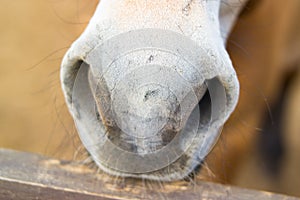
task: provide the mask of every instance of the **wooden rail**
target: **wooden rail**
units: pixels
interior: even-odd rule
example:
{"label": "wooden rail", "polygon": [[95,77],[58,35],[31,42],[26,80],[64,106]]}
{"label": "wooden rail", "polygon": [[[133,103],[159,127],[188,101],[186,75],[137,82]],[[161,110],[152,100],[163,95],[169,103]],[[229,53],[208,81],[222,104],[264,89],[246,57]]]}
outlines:
{"label": "wooden rail", "polygon": [[33,199],[43,199],[47,200],[54,199],[61,200],[65,199],[80,200],[95,200],[132,199],[149,199],[153,200],[160,199],[182,199],[186,200],[199,199],[260,199],[266,200],[271,199],[297,199],[297,198],[280,195],[267,192],[244,189],[235,187],[212,183],[202,182],[194,184],[185,181],[172,183],[161,184],[149,181],[144,181],[133,179],[118,180],[105,174],[98,174],[93,170],[83,165],[69,161],[62,161],[44,157],[39,155],[2,149],[0,149],[0,199],[6,200],[13,199],[22,199],[26,200]]}

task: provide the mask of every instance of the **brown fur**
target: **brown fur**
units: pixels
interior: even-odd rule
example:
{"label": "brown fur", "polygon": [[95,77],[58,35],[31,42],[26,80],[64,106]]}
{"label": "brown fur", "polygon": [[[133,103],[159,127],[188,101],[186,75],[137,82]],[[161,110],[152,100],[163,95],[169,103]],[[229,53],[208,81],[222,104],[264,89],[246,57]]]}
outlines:
{"label": "brown fur", "polygon": [[215,176],[212,180],[222,181],[227,182],[233,179],[235,173],[241,161],[247,159],[255,147],[256,138],[262,132],[261,127],[261,122],[266,112],[269,112],[269,108],[278,97],[278,93],[281,89],[286,73],[300,66],[300,23],[295,19],[300,19],[300,2],[296,0],[280,1],[273,1],[265,0],[248,5],[245,10],[246,12],[242,13],[228,41],[228,50],[239,78],[241,86],[241,95],[237,108],[224,128],[222,136],[214,150],[208,157],[207,164]]}

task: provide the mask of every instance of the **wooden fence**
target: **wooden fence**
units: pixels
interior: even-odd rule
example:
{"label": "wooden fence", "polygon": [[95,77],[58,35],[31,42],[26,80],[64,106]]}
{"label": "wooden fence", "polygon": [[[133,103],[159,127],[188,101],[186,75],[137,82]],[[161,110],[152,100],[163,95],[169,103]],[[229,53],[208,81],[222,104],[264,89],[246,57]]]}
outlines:
{"label": "wooden fence", "polygon": [[72,161],[62,161],[45,157],[39,155],[2,149],[0,149],[0,199],[6,200],[13,199],[22,199],[26,200],[33,199],[43,199],[48,200],[52,199],[61,200],[65,199],[80,200],[90,200],[137,199],[149,199],[153,200],[160,199],[180,199],[184,200],[203,199],[243,199],[256,200],[261,199],[265,200],[272,199],[297,199],[297,198],[266,192],[239,188],[231,186],[205,182],[194,184],[184,181],[172,183],[161,183],[150,181],[143,181],[135,179],[117,179],[102,173],[97,173],[88,167]]}

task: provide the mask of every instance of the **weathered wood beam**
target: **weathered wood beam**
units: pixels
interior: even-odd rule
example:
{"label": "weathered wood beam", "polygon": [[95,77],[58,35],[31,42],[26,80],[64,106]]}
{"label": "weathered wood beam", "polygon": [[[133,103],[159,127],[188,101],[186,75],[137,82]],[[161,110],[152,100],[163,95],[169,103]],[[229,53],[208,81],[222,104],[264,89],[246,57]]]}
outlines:
{"label": "weathered wood beam", "polygon": [[155,182],[132,179],[123,179],[118,180],[105,174],[100,174],[91,169],[86,166],[70,161],[62,161],[44,157],[39,155],[2,149],[0,149],[0,199],[22,199],[26,200],[33,199],[43,199],[47,200],[54,199],[90,200],[135,199],[193,199],[263,199],[297,199],[297,198],[280,195],[267,192],[250,190],[218,184],[205,182],[194,184],[185,181],[179,182],[162,184]]}

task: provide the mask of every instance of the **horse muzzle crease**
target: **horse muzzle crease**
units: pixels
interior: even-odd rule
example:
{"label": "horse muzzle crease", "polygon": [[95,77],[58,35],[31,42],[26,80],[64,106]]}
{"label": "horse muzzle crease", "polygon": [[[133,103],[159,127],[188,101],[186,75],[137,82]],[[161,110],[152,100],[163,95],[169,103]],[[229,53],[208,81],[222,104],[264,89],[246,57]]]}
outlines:
{"label": "horse muzzle crease", "polygon": [[239,93],[239,84],[229,57],[225,49],[224,40],[221,36],[221,29],[229,30],[238,12],[231,12],[231,16],[222,27],[220,9],[224,16],[228,14],[219,1],[142,1],[138,4],[133,1],[113,1],[103,0],[99,4],[97,9],[86,30],[71,47],[65,56],[62,64],[61,73],[62,88],[65,95],[67,104],[75,122],[80,137],[85,147],[97,165],[104,171],[110,174],[126,177],[137,177],[149,179],[170,181],[183,178],[193,171],[207,155],[215,143],[221,131],[222,126],[235,108]]}

